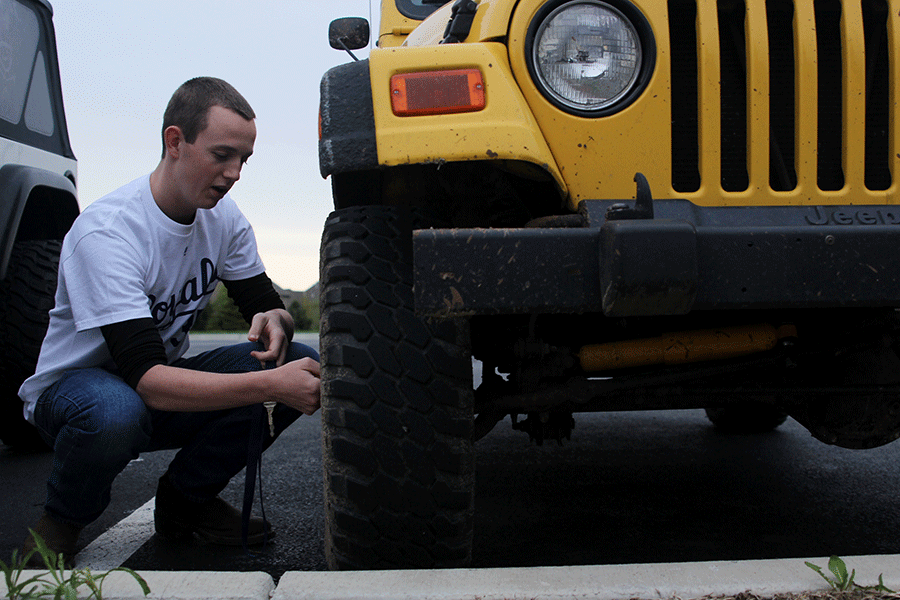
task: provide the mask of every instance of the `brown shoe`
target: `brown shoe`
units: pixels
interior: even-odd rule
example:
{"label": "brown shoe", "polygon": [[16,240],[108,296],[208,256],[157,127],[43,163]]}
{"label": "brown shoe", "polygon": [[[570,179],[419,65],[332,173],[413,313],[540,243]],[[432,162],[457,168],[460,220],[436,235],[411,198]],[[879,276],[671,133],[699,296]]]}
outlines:
{"label": "brown shoe", "polygon": [[[63,563],[66,568],[70,568],[75,555],[78,537],[83,527],[60,522],[44,512],[40,519],[32,529],[44,542],[48,548],[53,551],[54,556],[63,555]],[[34,552],[25,565],[31,568],[47,568],[44,560],[39,552]],[[23,544],[21,552],[23,558],[37,548],[34,537],[30,533]]]}
{"label": "brown shoe", "polygon": [[[157,491],[154,515],[155,528],[157,533],[164,538],[172,540],[183,540],[196,536],[204,541],[218,545],[239,546],[243,545],[242,532],[242,513],[219,497],[199,503],[188,499],[175,489],[165,474],[160,480]],[[249,524],[247,541],[247,545],[259,545],[274,537],[274,532],[268,522],[258,517],[251,517]]]}

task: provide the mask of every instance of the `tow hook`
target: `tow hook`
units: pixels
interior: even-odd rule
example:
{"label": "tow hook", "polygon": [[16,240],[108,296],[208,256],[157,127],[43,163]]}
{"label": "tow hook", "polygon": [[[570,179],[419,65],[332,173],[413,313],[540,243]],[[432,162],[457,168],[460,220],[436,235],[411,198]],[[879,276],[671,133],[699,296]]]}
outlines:
{"label": "tow hook", "polygon": [[608,208],[606,215],[607,220],[646,219],[654,219],[653,200],[651,190],[647,178],[641,173],[636,173],[634,179],[636,186],[636,197],[635,204],[633,208],[626,204],[622,203],[618,203],[613,205]]}

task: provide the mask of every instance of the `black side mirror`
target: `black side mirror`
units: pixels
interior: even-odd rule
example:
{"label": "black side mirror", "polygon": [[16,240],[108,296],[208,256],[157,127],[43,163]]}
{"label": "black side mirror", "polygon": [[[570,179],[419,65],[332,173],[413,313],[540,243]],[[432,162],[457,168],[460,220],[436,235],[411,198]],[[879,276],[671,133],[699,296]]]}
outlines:
{"label": "black side mirror", "polygon": [[364,48],[369,44],[370,34],[370,27],[368,22],[365,18],[355,17],[347,17],[334,20],[330,23],[329,30],[329,43],[332,48],[340,50],[345,50],[353,56],[351,50]]}

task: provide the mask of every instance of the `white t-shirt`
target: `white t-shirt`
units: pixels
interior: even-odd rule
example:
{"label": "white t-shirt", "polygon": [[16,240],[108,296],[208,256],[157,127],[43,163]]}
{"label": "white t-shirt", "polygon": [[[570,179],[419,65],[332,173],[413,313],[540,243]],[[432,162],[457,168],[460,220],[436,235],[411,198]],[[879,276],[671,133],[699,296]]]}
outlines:
{"label": "white t-shirt", "polygon": [[185,225],[173,221],[162,212],[153,199],[147,174],[89,205],[76,220],[63,242],[55,304],[39,357],[35,374],[24,382],[18,393],[25,403],[24,416],[32,423],[35,402],[42,392],[69,370],[88,367],[115,367],[99,327],[128,320],[150,317],[154,320],[162,338],[169,363],[182,356],[189,347],[188,334],[197,313],[207,305],[218,281],[244,279],[264,273],[252,228],[229,195],[221,199],[214,208],[198,210],[193,223]]}

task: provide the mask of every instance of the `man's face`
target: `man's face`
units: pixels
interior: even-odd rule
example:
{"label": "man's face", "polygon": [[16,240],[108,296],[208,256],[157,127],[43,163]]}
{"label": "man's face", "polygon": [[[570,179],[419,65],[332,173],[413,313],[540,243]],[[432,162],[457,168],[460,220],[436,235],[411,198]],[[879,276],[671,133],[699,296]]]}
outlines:
{"label": "man's face", "polygon": [[192,222],[195,210],[213,208],[238,180],[243,166],[252,153],[256,135],[255,123],[226,108],[214,106],[209,109],[207,127],[197,135],[193,144],[181,139],[176,164],[177,172],[176,177],[180,190],[178,212],[184,222]]}

